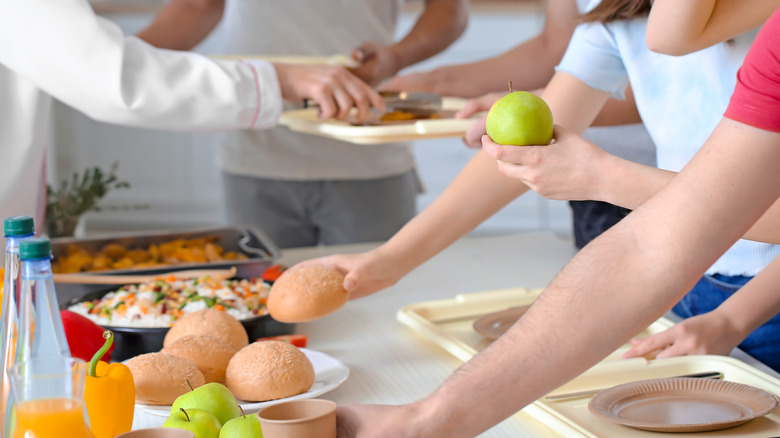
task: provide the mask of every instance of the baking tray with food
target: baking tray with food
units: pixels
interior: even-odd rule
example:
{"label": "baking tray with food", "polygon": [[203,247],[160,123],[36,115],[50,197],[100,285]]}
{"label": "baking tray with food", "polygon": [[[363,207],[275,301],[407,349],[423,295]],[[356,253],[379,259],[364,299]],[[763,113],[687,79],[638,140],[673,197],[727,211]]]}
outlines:
{"label": "baking tray with food", "polygon": [[277,321],[268,314],[266,302],[272,284],[261,277],[249,279],[225,278],[206,276],[179,280],[174,274],[169,277],[143,283],[118,286],[92,291],[65,303],[64,309],[83,315],[99,325],[114,332],[116,338],[114,358],[120,360],[161,349],[168,330],[175,322],[184,316],[205,309],[216,309],[228,313],[241,323],[250,339],[291,334],[297,325]]}
{"label": "baking tray with food", "polygon": [[[158,274],[181,270],[204,269],[236,269],[236,276],[240,278],[259,278],[280,254],[275,244],[258,229],[246,226],[226,226],[187,231],[163,231],[121,234],[88,238],[52,238],[53,268],[60,305],[89,292],[105,290],[106,286],[74,283],[80,275],[90,274],[113,275],[136,274]],[[57,280],[67,275],[67,283]]]}

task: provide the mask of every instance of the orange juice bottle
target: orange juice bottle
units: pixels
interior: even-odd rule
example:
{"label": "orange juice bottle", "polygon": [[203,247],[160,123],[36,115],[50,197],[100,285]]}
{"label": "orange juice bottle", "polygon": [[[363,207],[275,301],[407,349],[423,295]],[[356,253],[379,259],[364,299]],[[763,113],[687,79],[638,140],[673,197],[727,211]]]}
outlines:
{"label": "orange juice bottle", "polygon": [[15,405],[16,422],[12,438],[59,438],[63,437],[74,438],[93,438],[84,418],[84,406],[80,400],[73,398],[49,398],[20,402]]}
{"label": "orange juice bottle", "polygon": [[21,276],[19,248],[21,241],[33,237],[35,231],[33,218],[29,216],[18,216],[3,219],[3,234],[6,239],[5,258],[3,272],[3,284],[2,305],[0,312],[0,436],[4,436],[4,425],[6,417],[10,414],[12,403],[9,403],[9,384],[7,378],[6,370],[16,363],[16,349],[17,335],[20,323],[19,314],[20,306],[19,299]]}

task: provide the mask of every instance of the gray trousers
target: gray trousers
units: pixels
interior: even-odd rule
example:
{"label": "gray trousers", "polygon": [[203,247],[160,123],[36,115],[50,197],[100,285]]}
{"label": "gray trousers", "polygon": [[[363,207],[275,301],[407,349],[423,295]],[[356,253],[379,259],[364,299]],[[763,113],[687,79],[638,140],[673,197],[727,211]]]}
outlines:
{"label": "gray trousers", "polygon": [[415,215],[418,186],[415,171],[398,176],[367,180],[303,181],[292,181],[258,178],[222,172],[225,222],[232,225],[254,225],[266,233],[273,243],[282,248],[380,241],[387,240]]}

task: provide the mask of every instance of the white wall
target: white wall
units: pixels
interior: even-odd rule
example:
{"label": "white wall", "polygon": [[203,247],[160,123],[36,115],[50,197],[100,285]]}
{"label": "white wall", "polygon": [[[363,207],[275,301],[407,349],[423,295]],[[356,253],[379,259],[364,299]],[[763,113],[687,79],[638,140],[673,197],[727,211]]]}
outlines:
{"label": "white wall", "polygon": [[[113,192],[103,201],[106,206],[146,206],[140,210],[104,211],[87,215],[87,226],[90,231],[187,228],[213,225],[219,222],[219,178],[215,165],[216,135],[160,132],[119,127],[95,122],[61,105],[56,105],[54,118],[56,146],[51,152],[50,167],[52,180],[68,176],[71,172],[95,165],[107,167],[116,160],[120,163],[119,176],[131,183],[132,189]],[[466,62],[500,53],[537,33],[542,25],[541,15],[532,8],[523,7],[523,13],[474,13],[465,35],[445,52],[409,70],[426,69],[439,65]],[[518,199],[477,229],[477,233],[499,233],[550,229],[570,233],[570,213],[566,203],[545,200],[530,192]],[[419,168],[427,190],[418,200],[419,209],[424,208],[444,189],[475,152],[465,147],[459,139],[420,141],[415,146]],[[143,27],[152,17],[141,15],[118,15],[108,17],[115,21],[127,32],[134,32]],[[221,33],[219,29],[196,50],[205,53],[219,53]],[[405,33],[415,18],[407,13],[403,18],[399,33]]]}

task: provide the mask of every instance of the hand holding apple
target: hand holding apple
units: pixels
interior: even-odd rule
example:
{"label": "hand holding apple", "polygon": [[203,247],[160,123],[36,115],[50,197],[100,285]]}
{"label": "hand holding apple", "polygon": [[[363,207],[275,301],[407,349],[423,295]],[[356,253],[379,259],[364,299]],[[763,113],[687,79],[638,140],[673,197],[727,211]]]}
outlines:
{"label": "hand holding apple", "polygon": [[553,138],[553,118],[551,110],[544,100],[532,93],[524,91],[512,91],[510,82],[510,93],[495,102],[489,110],[486,121],[486,130],[489,137],[496,143],[504,145],[548,145]]}
{"label": "hand holding apple", "polygon": [[565,130],[559,126],[555,126],[555,141],[547,146],[534,146],[516,147],[512,145],[501,145],[484,136],[482,141],[483,149],[486,153],[497,160],[498,171],[506,176],[517,179],[545,198],[559,200],[585,200],[612,201],[611,195],[615,190],[615,182],[609,176],[614,175],[624,175],[617,168],[625,163],[635,164],[609,154],[576,134]]}

